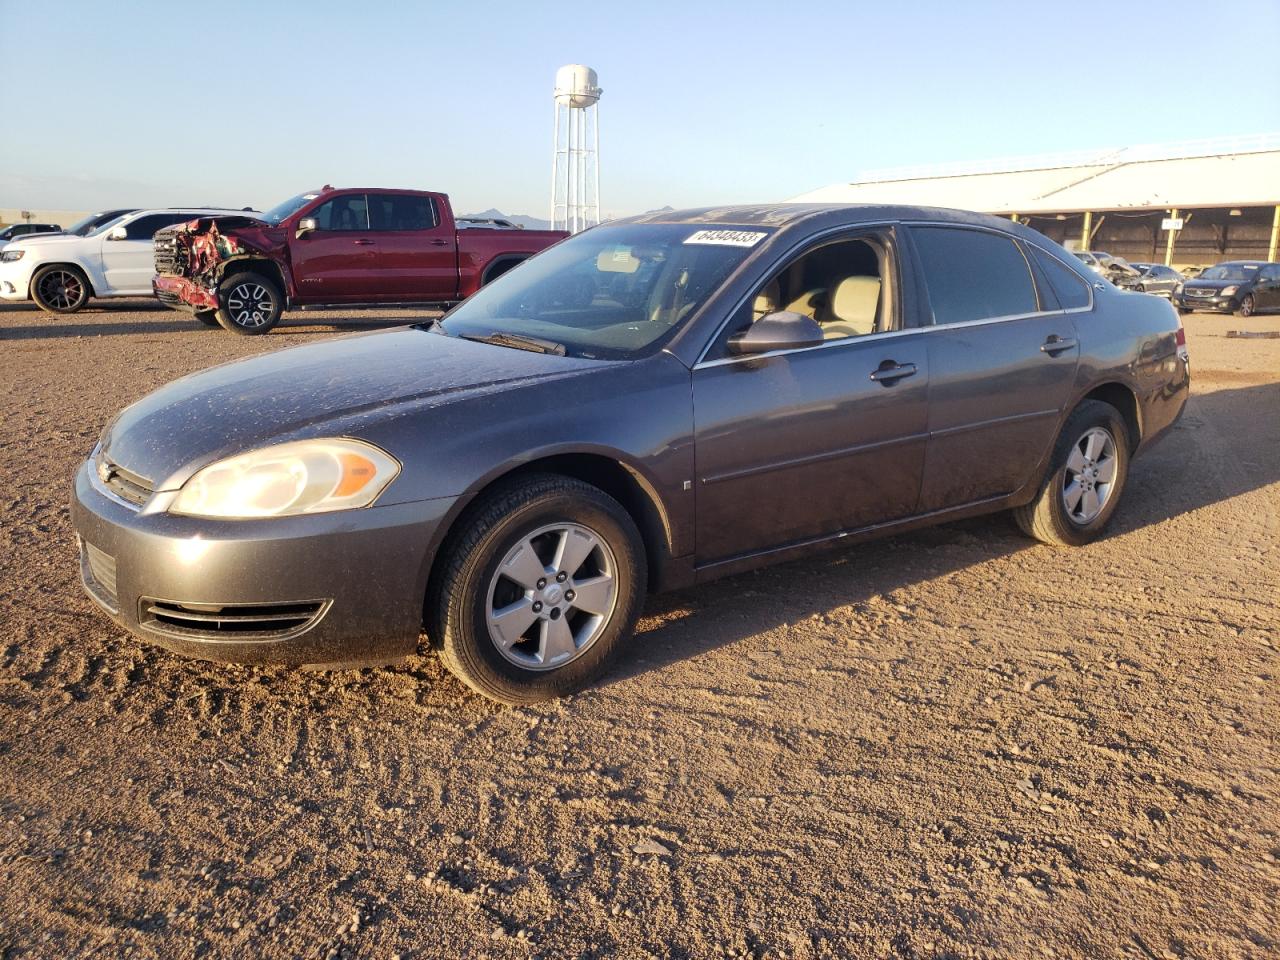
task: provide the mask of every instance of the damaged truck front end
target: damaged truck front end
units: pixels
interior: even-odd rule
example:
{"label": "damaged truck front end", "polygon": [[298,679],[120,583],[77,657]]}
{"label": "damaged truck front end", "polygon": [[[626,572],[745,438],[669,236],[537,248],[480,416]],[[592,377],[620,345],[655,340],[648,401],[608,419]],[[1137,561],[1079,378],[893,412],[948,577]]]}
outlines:
{"label": "damaged truck front end", "polygon": [[210,314],[226,306],[219,301],[221,287],[225,278],[244,272],[256,273],[271,281],[285,296],[292,289],[291,278],[286,275],[286,242],[269,225],[250,217],[201,217],[161,231],[154,238],[156,276],[152,284],[156,298],[172,308],[198,314]]}

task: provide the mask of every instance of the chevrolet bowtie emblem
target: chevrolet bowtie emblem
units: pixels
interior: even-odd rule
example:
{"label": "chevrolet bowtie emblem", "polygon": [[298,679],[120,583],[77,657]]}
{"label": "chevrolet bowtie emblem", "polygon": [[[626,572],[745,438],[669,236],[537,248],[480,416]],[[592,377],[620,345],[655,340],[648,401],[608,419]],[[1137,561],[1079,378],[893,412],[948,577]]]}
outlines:
{"label": "chevrolet bowtie emblem", "polygon": [[109,482],[115,471],[112,465],[104,460],[99,460],[96,466],[97,475],[100,481],[105,484]]}

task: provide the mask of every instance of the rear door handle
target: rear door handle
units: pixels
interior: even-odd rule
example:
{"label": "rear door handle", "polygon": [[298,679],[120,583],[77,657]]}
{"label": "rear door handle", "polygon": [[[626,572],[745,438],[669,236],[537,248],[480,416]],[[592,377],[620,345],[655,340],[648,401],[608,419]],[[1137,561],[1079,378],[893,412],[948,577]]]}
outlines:
{"label": "rear door handle", "polygon": [[1040,347],[1041,351],[1051,356],[1055,356],[1059,353],[1075,348],[1077,345],[1077,340],[1073,338],[1061,338],[1056,335],[1051,335]]}
{"label": "rear door handle", "polygon": [[355,245],[373,245],[375,241],[368,239],[357,239],[353,241]]}
{"label": "rear door handle", "polygon": [[438,238],[430,241],[431,245],[438,246],[444,246],[448,245],[449,241],[442,239]]}
{"label": "rear door handle", "polygon": [[890,385],[898,380],[915,375],[917,368],[914,363],[900,364],[890,360],[885,360],[879,368],[870,374],[870,379],[885,385]]}

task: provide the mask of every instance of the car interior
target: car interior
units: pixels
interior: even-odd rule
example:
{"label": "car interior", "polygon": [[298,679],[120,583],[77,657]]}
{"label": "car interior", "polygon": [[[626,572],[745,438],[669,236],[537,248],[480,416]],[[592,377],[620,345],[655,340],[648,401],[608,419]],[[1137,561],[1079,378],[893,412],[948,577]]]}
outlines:
{"label": "car interior", "polygon": [[753,322],[778,311],[801,313],[816,321],[822,329],[825,341],[865,335],[890,329],[892,325],[891,285],[881,280],[888,272],[882,268],[886,257],[883,247],[872,239],[862,238],[824,245],[801,256],[769,281],[754,298],[752,309]]}

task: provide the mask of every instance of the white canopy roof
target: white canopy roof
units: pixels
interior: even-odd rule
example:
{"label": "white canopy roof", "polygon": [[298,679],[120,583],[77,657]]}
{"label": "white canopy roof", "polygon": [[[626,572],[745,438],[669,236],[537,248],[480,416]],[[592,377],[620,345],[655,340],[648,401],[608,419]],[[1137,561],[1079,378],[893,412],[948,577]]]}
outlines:
{"label": "white canopy roof", "polygon": [[1252,206],[1280,204],[1280,133],[1241,139],[1147,146],[1041,157],[1019,158],[976,165],[905,169],[868,172],[862,180],[832,185],[792,198],[796,202],[858,203],[893,203],[960,208],[998,214],[1070,213],[1087,211]]}

